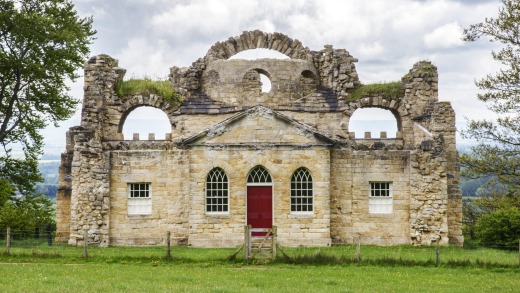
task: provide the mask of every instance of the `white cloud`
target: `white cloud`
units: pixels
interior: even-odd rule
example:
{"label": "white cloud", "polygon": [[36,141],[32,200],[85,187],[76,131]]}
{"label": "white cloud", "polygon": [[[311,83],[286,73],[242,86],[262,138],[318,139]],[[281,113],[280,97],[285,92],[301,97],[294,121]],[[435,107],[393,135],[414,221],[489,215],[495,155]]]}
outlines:
{"label": "white cloud", "polygon": [[190,38],[193,36],[206,36],[219,35],[226,32],[239,30],[240,20],[249,15],[253,14],[257,3],[249,1],[228,1],[224,4],[217,1],[203,0],[183,4],[175,5],[169,9],[158,14],[152,17],[150,24],[152,28],[161,34],[168,35],[177,38]]}
{"label": "white cloud", "polygon": [[[478,115],[478,104],[475,97],[477,88],[473,85],[473,80],[495,71],[489,58],[491,48],[488,42],[483,41],[464,45],[460,39],[461,28],[496,15],[500,1],[477,2],[448,0],[424,1],[402,0],[373,0],[369,1],[349,0],[267,0],[257,1],[229,0],[225,1],[209,0],[130,0],[117,2],[101,0],[73,0],[80,13],[94,14],[94,24],[98,32],[97,39],[93,47],[95,54],[107,53],[120,60],[120,66],[128,69],[127,77],[147,75],[154,76],[165,76],[170,66],[188,66],[198,58],[203,57],[214,43],[238,35],[245,30],[259,29],[270,32],[278,31],[297,39],[312,50],[321,50],[325,44],[331,44],[336,48],[344,48],[360,61],[355,65],[361,80],[365,83],[383,81],[399,80],[418,60],[430,59],[440,70],[440,99],[452,100],[458,117]],[[472,109],[465,108],[472,103],[476,106]]]}
{"label": "white cloud", "polygon": [[165,43],[161,41],[151,43],[151,42],[143,38],[135,38],[129,40],[127,46],[121,50],[121,52],[115,56],[119,61],[119,66],[127,69],[126,79],[134,77],[139,78],[145,76],[153,78],[164,78],[168,75],[170,64],[166,58],[168,49]]}
{"label": "white cloud", "polygon": [[451,22],[436,28],[436,29],[424,36],[423,40],[426,47],[430,49],[441,48],[450,48],[460,46],[463,44],[462,37],[462,29],[458,22]]}
{"label": "white cloud", "polygon": [[379,41],[375,41],[373,42],[368,44],[364,43],[361,43],[359,47],[358,47],[360,55],[359,57],[362,58],[364,57],[369,58],[375,58],[383,56],[384,52],[384,48]]}

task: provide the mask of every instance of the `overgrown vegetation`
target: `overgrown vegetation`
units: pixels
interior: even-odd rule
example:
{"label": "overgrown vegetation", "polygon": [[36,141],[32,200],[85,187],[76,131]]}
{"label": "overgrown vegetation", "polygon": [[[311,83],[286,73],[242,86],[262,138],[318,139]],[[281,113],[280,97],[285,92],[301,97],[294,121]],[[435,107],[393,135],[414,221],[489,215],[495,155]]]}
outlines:
{"label": "overgrown vegetation", "polygon": [[145,78],[143,79],[132,79],[125,81],[119,81],[116,85],[116,93],[120,96],[132,95],[137,94],[153,94],[158,95],[165,99],[170,103],[176,104],[182,102],[181,98],[173,88],[172,84],[166,80],[153,80],[149,78]]}
{"label": "overgrown vegetation", "polygon": [[[266,263],[259,261],[244,261],[243,253],[239,253],[236,258],[230,260],[229,256],[235,252],[237,248],[195,248],[183,246],[171,246],[172,260],[166,259],[166,246],[140,247],[114,247],[102,248],[94,246],[89,248],[89,258],[83,258],[83,247],[70,246],[61,244],[46,245],[48,240],[45,236],[35,239],[30,237],[33,232],[29,231],[28,237],[23,240],[13,240],[11,244],[11,254],[7,256],[0,253],[0,262],[39,262],[62,263],[146,263],[157,262],[177,264],[184,263],[209,263],[226,265],[231,264],[251,265],[256,264],[270,264],[274,265],[289,264],[316,265],[346,265],[356,263],[360,265],[395,266],[436,266],[436,247],[430,246],[415,247],[406,245],[385,247],[368,245],[361,245],[361,261],[357,262],[357,247],[353,245],[344,245],[318,248],[314,247],[283,248],[283,252],[279,251],[277,260]],[[449,246],[441,247],[440,266],[446,266],[449,262],[450,266],[471,267],[520,268],[518,261],[518,251],[502,250],[473,246],[469,249]],[[5,240],[0,238],[0,247],[5,246]],[[0,235],[3,239],[6,235]]]}
{"label": "overgrown vegetation", "polygon": [[479,100],[485,103],[488,109],[496,114],[497,119],[469,120],[467,130],[462,133],[464,137],[477,140],[479,144],[473,148],[471,152],[461,155],[461,161],[464,175],[470,178],[494,178],[476,190],[478,199],[465,202],[467,214],[472,217],[470,222],[466,217],[466,223],[472,225],[464,230],[470,232],[470,237],[478,239],[482,243],[507,248],[518,243],[520,236],[520,126],[520,85],[518,78],[520,71],[518,64],[520,57],[520,4],[515,0],[503,0],[497,18],[486,18],[483,22],[475,24],[464,30],[464,40],[469,41],[475,41],[483,37],[504,45],[498,52],[492,52],[493,59],[500,63],[502,67],[498,72],[491,74],[476,82],[477,87],[482,90],[477,96]]}
{"label": "overgrown vegetation", "polygon": [[390,100],[398,100],[404,96],[404,88],[402,83],[398,81],[394,82],[382,83],[363,85],[356,88],[351,94],[348,98],[349,101],[355,101],[364,97],[369,96],[380,96]]}
{"label": "overgrown vegetation", "polygon": [[14,228],[31,229],[43,224],[53,224],[53,211],[51,202],[36,190],[36,184],[43,179],[38,169],[38,161],[43,151],[43,137],[40,132],[48,125],[68,119],[75,111],[79,101],[70,95],[67,84],[69,80],[73,81],[79,76],[77,71],[83,64],[90,51],[90,45],[96,32],[92,27],[92,18],[82,18],[76,11],[70,0],[42,0],[38,1],[16,0],[2,0],[0,4],[0,183],[0,226],[9,225]]}
{"label": "overgrown vegetation", "polygon": [[[418,62],[419,66],[417,71],[415,73],[422,77],[431,77],[436,75],[437,73],[437,69],[431,62],[424,60]],[[408,79],[412,78],[411,74],[407,73],[403,78]]]}

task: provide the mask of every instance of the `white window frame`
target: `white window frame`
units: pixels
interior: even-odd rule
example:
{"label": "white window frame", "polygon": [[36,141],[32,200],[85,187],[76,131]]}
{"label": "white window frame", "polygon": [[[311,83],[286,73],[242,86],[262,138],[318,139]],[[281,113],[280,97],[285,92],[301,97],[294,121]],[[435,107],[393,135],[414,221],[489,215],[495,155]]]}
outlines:
{"label": "white window frame", "polygon": [[128,215],[152,215],[152,192],[151,183],[147,182],[133,182],[128,184]]}
{"label": "white window frame", "polygon": [[[290,198],[290,208],[291,214],[314,214],[314,198],[313,181],[312,176],[309,170],[304,167],[300,167],[291,175]],[[307,181],[301,180],[292,181],[294,178],[299,179],[303,179],[304,176]],[[301,199],[300,203],[293,203],[293,199],[296,200]],[[307,207],[307,211],[303,211],[303,207]],[[303,184],[305,184],[306,188],[303,188]],[[301,172],[305,172],[302,176]],[[310,198],[311,203],[308,202]],[[298,206],[300,209],[298,212]],[[302,202],[305,201],[305,203]],[[292,209],[295,208],[295,210]]]}
{"label": "white window frame", "polygon": [[[205,183],[206,184],[205,193],[205,212],[212,215],[219,214],[229,214],[230,206],[229,199],[230,201],[229,192],[229,179],[223,168],[215,167],[208,172]],[[211,207],[217,207],[217,211],[207,210]],[[207,196],[212,192],[216,193],[216,196]],[[217,203],[209,203],[208,200],[216,201],[217,199]],[[222,211],[218,211],[218,206],[222,207]],[[223,179],[220,181],[213,181],[213,179]],[[213,188],[213,184],[217,184],[216,188]],[[219,172],[220,173],[217,175],[213,173]],[[218,202],[221,199],[221,203]]]}
{"label": "white window frame", "polygon": [[393,199],[392,182],[378,181],[370,181],[369,184],[369,214],[393,214]]}

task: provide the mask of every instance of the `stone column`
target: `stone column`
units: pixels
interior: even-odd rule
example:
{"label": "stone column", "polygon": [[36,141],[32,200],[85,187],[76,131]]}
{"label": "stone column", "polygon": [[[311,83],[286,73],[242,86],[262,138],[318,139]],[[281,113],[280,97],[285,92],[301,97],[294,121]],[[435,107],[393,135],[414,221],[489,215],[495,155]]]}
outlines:
{"label": "stone column", "polygon": [[75,138],[74,154],[71,171],[73,180],[72,184],[71,205],[71,217],[70,221],[71,233],[69,240],[69,244],[74,245],[81,245],[85,242],[84,235],[84,230],[88,231],[88,241],[97,243],[101,246],[109,246],[109,240],[110,184],[109,178],[110,166],[110,152],[103,150],[100,143],[97,143],[83,134],[78,134]]}
{"label": "stone column", "polygon": [[85,63],[84,70],[84,94],[81,121],[81,126],[94,131],[94,139],[100,141],[105,138],[105,133],[113,132],[108,114],[108,106],[118,102],[118,98],[115,91],[118,80],[122,79],[125,72],[125,70],[117,67],[118,61],[107,55],[99,55],[91,58]]}
{"label": "stone column", "polygon": [[[103,150],[101,142],[105,137],[105,131],[109,130],[110,121],[106,107],[116,99],[115,88],[118,80],[122,78],[124,71],[117,68],[117,61],[107,55],[99,55],[91,58],[85,63],[84,72],[84,94],[81,123],[81,127],[69,133],[70,146],[67,152],[72,154],[72,160],[68,159],[70,163],[70,176],[71,180],[70,187],[70,227],[69,244],[76,245],[81,245],[86,241],[97,243],[101,246],[109,246],[109,221],[110,199],[109,195],[110,185],[109,177],[110,167],[110,152]],[[88,239],[84,239],[85,231],[87,231]]]}
{"label": "stone column", "polygon": [[436,135],[441,135],[444,139],[444,149],[446,161],[446,171],[448,202],[448,215],[449,243],[456,245],[463,245],[462,226],[462,195],[459,184],[460,176],[460,166],[459,155],[456,146],[456,137],[455,114],[449,102],[440,102],[435,105],[432,117],[433,130]]}

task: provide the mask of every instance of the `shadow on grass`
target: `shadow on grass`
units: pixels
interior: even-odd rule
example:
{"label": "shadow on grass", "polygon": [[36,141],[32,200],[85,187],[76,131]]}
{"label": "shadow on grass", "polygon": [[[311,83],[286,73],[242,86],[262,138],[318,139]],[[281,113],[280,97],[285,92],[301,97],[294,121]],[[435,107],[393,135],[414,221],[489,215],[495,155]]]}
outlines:
{"label": "shadow on grass", "polygon": [[450,260],[442,261],[438,266],[436,260],[431,259],[425,260],[413,260],[389,257],[365,259],[358,260],[355,258],[344,257],[344,256],[339,257],[320,253],[317,253],[312,255],[302,255],[291,257],[287,255],[276,259],[273,263],[297,264],[302,265],[350,265],[354,264],[359,265],[382,266],[389,267],[437,267],[435,266],[454,268],[474,267],[487,268],[515,268],[520,270],[520,265],[507,264],[476,259],[475,261],[467,260]]}
{"label": "shadow on grass", "polygon": [[[443,258],[441,253],[440,264],[436,262],[434,252],[431,248],[415,247],[368,247],[362,255],[359,261],[354,257],[356,248],[352,246],[334,247],[324,249],[300,248],[279,249],[277,259],[265,261],[257,260],[245,260],[243,256],[243,250],[229,249],[208,249],[184,247],[176,247],[172,249],[170,259],[166,255],[164,247],[120,247],[98,248],[89,251],[89,258],[82,257],[82,248],[64,246],[48,252],[44,248],[32,249],[17,249],[8,255],[0,252],[0,262],[23,263],[39,263],[78,264],[94,263],[115,264],[151,264],[152,266],[163,265],[198,264],[204,266],[213,266],[234,264],[239,266],[258,265],[311,265],[315,266],[344,265],[395,267],[436,267],[463,268],[467,267],[516,269],[520,271],[520,266],[512,262],[504,262],[504,257],[500,258],[503,262],[495,261],[498,250],[485,250],[476,257],[474,252],[460,248],[443,248],[447,256]],[[508,259],[516,254],[507,254]]]}

